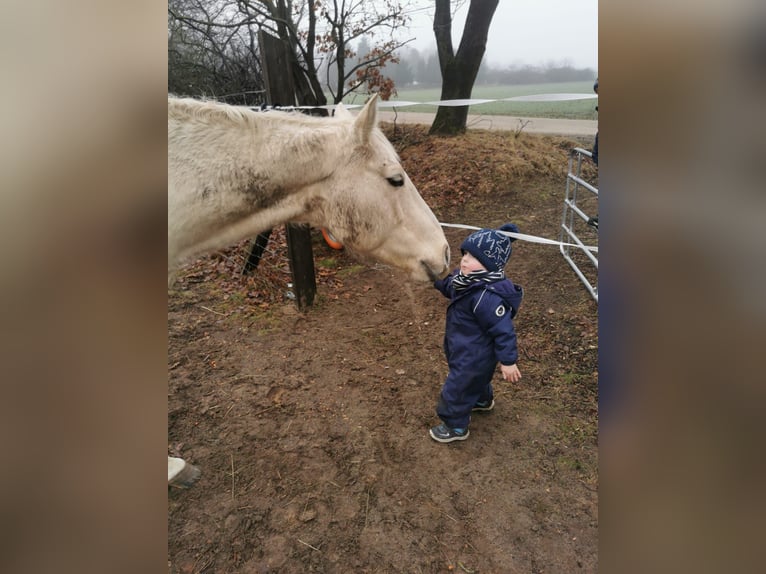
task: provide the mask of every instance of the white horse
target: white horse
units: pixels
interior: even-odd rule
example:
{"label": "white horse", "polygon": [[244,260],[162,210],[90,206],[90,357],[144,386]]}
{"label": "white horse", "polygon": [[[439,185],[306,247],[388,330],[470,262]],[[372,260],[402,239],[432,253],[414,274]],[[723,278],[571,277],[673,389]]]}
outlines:
{"label": "white horse", "polygon": [[[405,269],[414,280],[431,281],[447,273],[450,258],[449,247],[439,223],[404,170],[393,147],[377,126],[376,99],[374,95],[356,117],[339,105],[334,118],[317,118],[298,113],[252,111],[246,108],[189,99],[168,98],[168,257],[169,279],[180,261],[225,247],[283,223],[304,223],[326,229],[351,252]],[[168,457],[169,484],[186,487],[200,475],[198,470],[181,459]]]}

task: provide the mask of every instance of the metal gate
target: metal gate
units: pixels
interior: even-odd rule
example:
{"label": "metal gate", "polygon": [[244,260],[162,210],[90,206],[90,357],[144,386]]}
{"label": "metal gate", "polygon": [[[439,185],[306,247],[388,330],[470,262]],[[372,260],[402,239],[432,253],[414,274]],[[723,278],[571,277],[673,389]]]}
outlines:
{"label": "metal gate", "polygon": [[[592,158],[591,152],[581,148],[575,148],[570,152],[560,238],[561,244],[560,249],[563,256],[586,287],[598,304],[598,264],[597,253],[587,249],[586,245],[598,245],[597,219],[598,215],[598,188],[581,178],[583,157]],[[591,224],[595,216],[595,229]],[[570,243],[580,247],[566,245],[562,243]],[[586,237],[586,241],[582,242],[581,237]]]}

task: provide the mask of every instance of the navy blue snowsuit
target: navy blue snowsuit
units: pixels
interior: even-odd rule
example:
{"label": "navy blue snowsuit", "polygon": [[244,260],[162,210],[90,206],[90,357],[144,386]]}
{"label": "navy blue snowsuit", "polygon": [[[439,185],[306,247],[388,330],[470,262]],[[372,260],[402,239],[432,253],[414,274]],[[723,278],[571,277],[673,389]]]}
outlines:
{"label": "navy blue snowsuit", "polygon": [[434,283],[434,287],[451,300],[446,316],[444,348],[449,367],[449,373],[442,388],[437,407],[437,416],[451,428],[465,428],[469,425],[471,411],[477,402],[491,401],[493,397],[492,379],[498,362],[507,365],[515,364],[518,359],[515,329],[512,319],[516,316],[523,297],[523,289],[506,278],[492,283],[477,283],[457,293],[451,283],[459,271],[458,268],[445,278]]}

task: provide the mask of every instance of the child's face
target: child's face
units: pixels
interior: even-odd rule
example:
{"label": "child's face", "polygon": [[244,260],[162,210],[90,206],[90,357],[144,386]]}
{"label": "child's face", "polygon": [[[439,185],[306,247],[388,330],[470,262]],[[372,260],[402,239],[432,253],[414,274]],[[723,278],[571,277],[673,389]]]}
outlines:
{"label": "child's face", "polygon": [[464,275],[474,272],[479,271],[486,271],[486,269],[473,255],[468,252],[465,252],[462,257],[460,263],[460,272]]}

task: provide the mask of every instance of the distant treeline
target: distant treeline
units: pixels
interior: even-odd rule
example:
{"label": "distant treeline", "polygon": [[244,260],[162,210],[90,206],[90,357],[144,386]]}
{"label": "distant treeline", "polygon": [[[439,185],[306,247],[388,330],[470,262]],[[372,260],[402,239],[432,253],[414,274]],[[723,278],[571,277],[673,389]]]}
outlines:
{"label": "distant treeline", "polygon": [[[580,81],[595,81],[598,72],[590,68],[576,68],[566,63],[553,63],[542,66],[520,65],[501,67],[495,67],[483,63],[474,85],[501,85],[553,83]],[[397,87],[402,88],[415,86],[428,87],[440,86],[442,81],[436,52],[422,53],[415,49],[405,48],[399,56],[400,60],[398,64],[388,64],[381,72],[392,79]],[[366,46],[362,44],[358,53],[362,53]]]}
{"label": "distant treeline", "polygon": [[499,84],[503,85],[514,84],[530,84],[558,82],[590,81],[596,79],[596,72],[589,68],[577,68],[567,65],[552,65],[548,67],[525,66],[521,67],[497,68],[481,67],[476,84]]}

